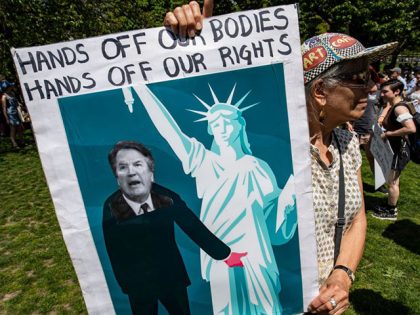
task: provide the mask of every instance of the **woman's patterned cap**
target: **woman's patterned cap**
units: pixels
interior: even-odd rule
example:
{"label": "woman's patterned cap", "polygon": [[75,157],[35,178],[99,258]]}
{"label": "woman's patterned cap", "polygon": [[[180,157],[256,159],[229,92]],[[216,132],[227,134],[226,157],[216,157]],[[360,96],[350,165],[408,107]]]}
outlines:
{"label": "woman's patterned cap", "polygon": [[397,46],[399,42],[394,42],[382,45],[366,48],[356,39],[348,35],[337,33],[325,33],[313,37],[305,41],[301,46],[304,72],[304,83],[307,84],[322,73],[329,69],[333,65],[346,60],[350,60],[368,56],[369,61],[372,62],[377,60],[391,53]]}

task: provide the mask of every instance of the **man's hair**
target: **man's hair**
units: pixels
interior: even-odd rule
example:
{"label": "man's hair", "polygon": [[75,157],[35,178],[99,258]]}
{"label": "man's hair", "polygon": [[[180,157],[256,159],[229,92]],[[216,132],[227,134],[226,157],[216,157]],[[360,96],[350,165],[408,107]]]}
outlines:
{"label": "man's hair", "polygon": [[401,95],[404,89],[404,85],[400,80],[396,79],[391,79],[387,81],[383,83],[382,83],[380,87],[381,89],[386,86],[389,86],[392,92],[396,92],[394,91],[399,90],[399,95]]}
{"label": "man's hair", "polygon": [[116,175],[116,157],[119,151],[125,149],[125,150],[129,149],[135,150],[142,154],[147,160],[147,164],[150,170],[150,171],[154,173],[154,160],[150,150],[140,143],[132,141],[119,141],[114,145],[113,149],[109,152],[108,156],[108,160],[110,164],[113,171],[114,175]]}

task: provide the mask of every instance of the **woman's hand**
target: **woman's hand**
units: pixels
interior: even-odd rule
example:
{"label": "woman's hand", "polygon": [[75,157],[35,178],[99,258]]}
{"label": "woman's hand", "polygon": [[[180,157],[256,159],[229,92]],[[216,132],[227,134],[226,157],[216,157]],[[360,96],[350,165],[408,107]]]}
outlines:
{"label": "woman's hand", "polygon": [[181,7],[176,7],[173,12],[168,12],[165,17],[164,21],[164,25],[171,28],[174,33],[179,35],[182,38],[190,37],[194,37],[196,33],[201,31],[203,24],[203,18],[212,16],[213,10],[213,0],[204,0],[203,11],[201,12],[199,4],[195,1],[192,1],[188,4],[186,4]]}
{"label": "woman's hand", "polygon": [[385,141],[387,138],[386,132],[382,132],[384,133],[381,133],[380,138],[381,136],[381,139]]}
{"label": "woman's hand", "polygon": [[[308,312],[319,314],[331,314],[338,315],[343,313],[349,306],[349,292],[351,285],[351,281],[347,274],[343,270],[334,270],[325,283],[321,288],[319,294],[310,304],[308,308]],[[334,308],[334,306],[334,300],[336,304]]]}

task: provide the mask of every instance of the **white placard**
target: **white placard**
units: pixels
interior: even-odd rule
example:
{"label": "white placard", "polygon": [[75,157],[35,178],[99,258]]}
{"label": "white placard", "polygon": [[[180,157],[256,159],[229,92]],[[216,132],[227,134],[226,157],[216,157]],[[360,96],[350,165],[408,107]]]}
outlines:
{"label": "white placard", "polygon": [[[211,314],[226,303],[229,314],[241,313],[238,308],[248,304],[264,314],[283,309],[284,314],[303,312],[318,290],[316,252],[308,132],[296,4],[213,17],[205,20],[202,34],[193,39],[181,40],[164,27],[132,31],[36,47],[13,49],[12,53],[20,79],[24,97],[30,113],[41,159],[64,238],[78,277],[89,313],[96,314],[130,314],[127,287],[117,274],[118,265],[113,258],[105,231],[108,197],[120,191],[106,155],[118,140],[136,140],[151,149],[156,163],[154,182],[176,193],[215,236],[235,251],[247,252],[243,268],[229,269],[223,261],[199,259],[199,242],[185,230],[181,222],[175,221],[176,243],[191,282],[188,288],[188,298],[192,314]],[[221,139],[216,138],[213,121],[215,105],[226,108],[239,117],[234,118],[243,148],[235,147],[235,153],[240,154],[232,164],[219,152]],[[249,221],[246,229],[234,227],[228,231],[222,221],[216,228],[217,215],[211,223],[205,215],[205,204],[214,211],[224,209],[226,222],[243,217]],[[208,182],[198,179],[199,157],[211,157],[218,172],[208,174]],[[218,176],[224,176],[236,190],[225,194],[225,200],[216,199],[224,188]],[[297,209],[297,223],[288,228],[281,223]],[[235,295],[241,283],[248,286],[242,299]],[[165,270],[177,274],[175,267],[169,264]],[[250,285],[262,284],[263,292]],[[221,110],[215,114],[225,117],[226,111]],[[207,189],[221,188],[211,195]],[[137,279],[138,271],[132,271],[132,279]],[[274,239],[282,232],[283,242]],[[198,151],[182,151],[184,146],[190,148]],[[173,134],[173,122],[177,124],[177,132]],[[293,179],[280,195],[289,178]],[[221,284],[215,283],[220,271]],[[219,145],[219,149],[212,147],[211,141]],[[164,307],[159,306],[159,312],[165,313]],[[155,114],[164,119],[154,120]],[[259,235],[258,242],[251,235]],[[218,173],[214,182],[211,176]],[[177,228],[180,224],[185,234]]]}
{"label": "white placard", "polygon": [[[373,130],[373,135],[370,147],[370,149],[376,161],[380,168],[378,169],[382,172],[382,176],[379,175],[375,166],[375,188],[376,189],[381,186],[382,178],[387,179],[389,175],[391,168],[393,156],[394,154],[388,140],[382,140],[381,135],[383,132],[382,128],[377,124],[375,124]],[[378,182],[376,182],[376,179],[378,179]],[[376,175],[377,173],[378,177]]]}

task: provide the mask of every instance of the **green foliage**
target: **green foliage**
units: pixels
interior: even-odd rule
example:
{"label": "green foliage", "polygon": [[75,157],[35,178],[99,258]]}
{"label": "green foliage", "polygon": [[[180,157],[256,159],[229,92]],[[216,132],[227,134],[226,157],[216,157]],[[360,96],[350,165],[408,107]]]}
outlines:
{"label": "green foliage", "polygon": [[[418,0],[409,0],[403,1],[393,0],[387,1],[381,0],[377,1],[359,0],[320,0],[316,1],[310,0],[300,0],[299,4],[300,22],[300,33],[302,40],[327,31],[346,33],[358,39],[367,47],[394,41],[399,41],[399,48],[395,51],[394,58],[404,50],[419,52],[418,39],[420,35],[420,23],[419,4]],[[254,9],[269,6],[291,4],[295,1],[279,0],[239,0],[235,1],[216,1],[215,13],[220,14],[234,11]]]}
{"label": "green foliage", "polygon": [[[9,49],[13,47],[26,47],[113,33],[142,28],[160,26],[167,11],[189,2],[185,0],[135,0],[129,1],[117,0],[113,1],[91,0],[1,0],[0,5],[0,72],[13,80],[15,75]],[[325,31],[336,32],[343,32],[353,36],[367,46],[371,46],[398,40],[400,44],[393,59],[404,50],[419,51],[418,45],[420,18],[418,0],[378,0],[374,1],[362,0],[301,0],[299,4],[300,14],[300,33],[302,40]],[[288,0],[215,0],[215,15],[242,10],[256,9],[269,6],[289,4],[295,2]]]}
{"label": "green foliage", "polygon": [[58,42],[101,35],[162,25],[164,15],[173,5],[171,0],[142,0],[130,1],[116,0],[112,1],[92,0],[2,0],[0,4],[0,40],[1,44],[0,59],[0,72],[13,79],[15,75],[9,50],[13,47],[24,47],[42,45]]}

